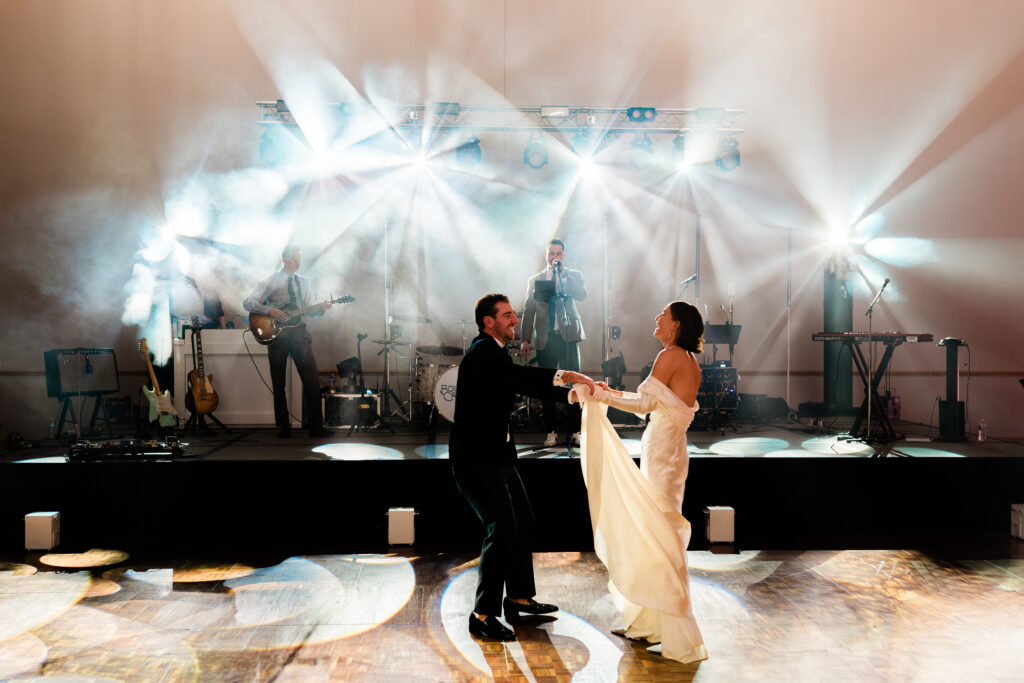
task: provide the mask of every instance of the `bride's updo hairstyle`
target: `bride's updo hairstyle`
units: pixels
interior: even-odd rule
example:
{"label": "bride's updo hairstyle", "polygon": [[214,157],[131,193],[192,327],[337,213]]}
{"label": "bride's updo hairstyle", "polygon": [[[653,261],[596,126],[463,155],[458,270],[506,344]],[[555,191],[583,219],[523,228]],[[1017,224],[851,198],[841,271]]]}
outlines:
{"label": "bride's updo hairstyle", "polygon": [[683,301],[674,301],[668,305],[672,319],[680,323],[673,343],[688,351],[698,353],[702,351],[704,328],[703,320],[699,311],[695,306]]}

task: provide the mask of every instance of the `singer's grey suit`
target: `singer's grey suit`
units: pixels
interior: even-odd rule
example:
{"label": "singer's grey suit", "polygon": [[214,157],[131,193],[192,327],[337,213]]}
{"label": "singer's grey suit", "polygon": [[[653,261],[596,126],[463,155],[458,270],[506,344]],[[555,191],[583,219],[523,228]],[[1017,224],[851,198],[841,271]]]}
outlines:
{"label": "singer's grey suit", "polygon": [[[537,354],[537,364],[544,368],[558,368],[580,372],[580,357],[578,342],[586,339],[576,301],[585,299],[586,293],[582,271],[564,268],[556,289],[556,296],[547,301],[537,301],[535,295],[537,280],[548,280],[552,274],[548,269],[534,275],[529,279],[522,319],[522,340],[533,344]],[[544,400],[542,408],[545,433],[555,432],[557,427],[556,410],[553,400]],[[568,431],[579,432],[580,409],[578,404],[569,406]]]}
{"label": "singer's grey suit", "polygon": [[[522,317],[522,339],[533,344],[538,353],[547,347],[549,331],[557,328],[566,342],[575,343],[586,339],[576,301],[586,299],[586,293],[582,271],[566,268],[562,279],[563,287],[560,293],[564,294],[565,298],[556,298],[549,302],[539,302],[534,298],[535,284],[538,279],[546,279],[551,275],[547,269],[530,277]],[[549,327],[550,305],[554,303],[554,328]],[[579,371],[577,359],[577,368],[564,368]]]}

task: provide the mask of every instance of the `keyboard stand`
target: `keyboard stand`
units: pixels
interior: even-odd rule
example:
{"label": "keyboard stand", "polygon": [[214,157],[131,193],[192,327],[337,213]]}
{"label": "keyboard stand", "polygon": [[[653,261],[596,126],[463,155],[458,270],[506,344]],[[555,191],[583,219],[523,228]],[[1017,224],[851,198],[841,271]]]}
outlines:
{"label": "keyboard stand", "polygon": [[[883,434],[881,441],[891,441],[899,438],[888,418],[885,406],[878,393],[878,387],[882,380],[895,349],[903,340],[884,341],[886,348],[868,387],[868,365],[858,342],[853,341],[847,342],[853,359],[865,388],[865,396],[850,431],[851,436],[861,438],[859,433],[862,424],[867,414],[868,398],[870,390],[872,419],[877,420],[877,424],[881,426]],[[865,431],[864,440],[868,441],[873,437]]]}

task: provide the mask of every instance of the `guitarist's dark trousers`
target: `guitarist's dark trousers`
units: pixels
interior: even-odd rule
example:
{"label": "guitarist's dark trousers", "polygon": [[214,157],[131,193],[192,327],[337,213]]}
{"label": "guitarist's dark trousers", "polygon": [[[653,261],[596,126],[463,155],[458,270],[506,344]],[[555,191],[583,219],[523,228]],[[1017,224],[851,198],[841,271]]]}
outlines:
{"label": "guitarist's dark trousers", "polygon": [[287,358],[291,356],[301,379],[305,406],[306,426],[309,430],[320,430],[323,426],[319,381],[316,360],[313,353],[311,336],[304,325],[287,331],[268,345],[268,357],[274,397],[275,422],[280,429],[290,427],[290,422],[285,387],[286,381]]}

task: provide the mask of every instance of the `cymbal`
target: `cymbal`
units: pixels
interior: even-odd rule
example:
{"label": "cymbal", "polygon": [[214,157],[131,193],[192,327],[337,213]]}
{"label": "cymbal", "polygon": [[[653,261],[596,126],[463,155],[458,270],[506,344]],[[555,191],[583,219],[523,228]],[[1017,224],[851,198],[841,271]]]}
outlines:
{"label": "cymbal", "polygon": [[464,354],[460,347],[445,345],[443,344],[439,346],[420,346],[416,347],[417,352],[424,355],[441,356],[459,356]]}
{"label": "cymbal", "polygon": [[374,343],[384,345],[411,345],[412,341],[387,340],[370,340]]}
{"label": "cymbal", "polygon": [[391,316],[393,320],[402,322],[425,323],[432,323],[431,319],[423,316],[415,315],[410,315],[396,314]]}

